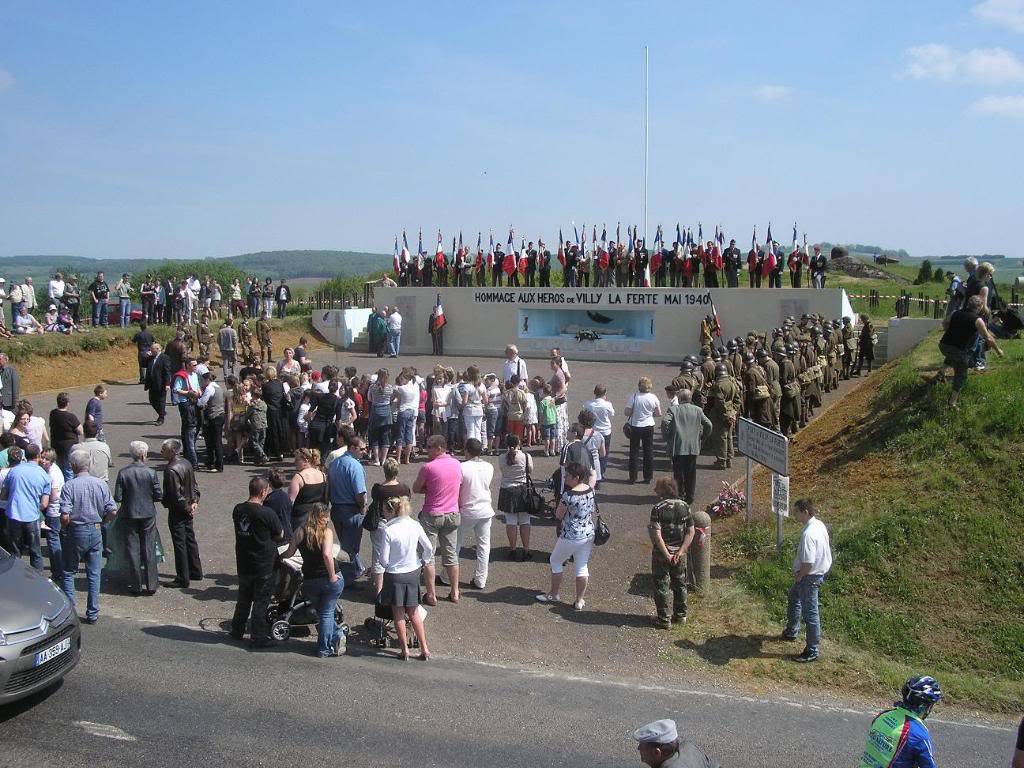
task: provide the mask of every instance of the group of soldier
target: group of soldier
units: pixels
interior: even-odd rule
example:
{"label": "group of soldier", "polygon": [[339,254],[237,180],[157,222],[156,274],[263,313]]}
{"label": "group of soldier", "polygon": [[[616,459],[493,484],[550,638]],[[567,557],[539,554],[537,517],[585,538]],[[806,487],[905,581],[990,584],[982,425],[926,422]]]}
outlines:
{"label": "group of soldier", "polygon": [[712,344],[717,323],[709,316],[702,324],[702,360],[691,354],[682,361],[679,373],[666,388],[669,397],[684,389],[691,390],[695,404],[703,407],[714,427],[713,440],[718,469],[729,468],[735,454],[734,433],[738,417],[742,416],[789,437],[806,425],[822,402],[822,395],[838,388],[839,382],[861,372],[853,368],[858,359],[859,340],[850,318],[827,320],[818,314],[805,314],[798,320],[791,316],[769,335],[753,332],[718,345]]}
{"label": "group of soldier", "polygon": [[[745,257],[733,239],[726,248],[723,238],[696,244],[673,242],[671,247],[656,246],[650,253],[644,241],[638,239],[632,244],[604,243],[591,250],[568,241],[559,246],[556,258],[562,270],[562,282],[565,287],[739,287]],[[550,287],[553,256],[541,240],[535,246],[532,241],[504,252],[500,244],[486,253],[480,249],[473,255],[468,247],[459,246],[452,257],[439,250],[432,259],[423,254],[412,258],[396,258],[395,267],[398,283],[403,286],[477,287],[506,285],[510,287]],[[760,248],[753,246],[746,255],[745,264],[750,287],[782,287],[782,274],[788,269],[790,287],[803,287],[805,273],[809,273],[813,287],[823,288],[829,262],[816,244],[813,256],[808,249],[795,249],[788,256],[774,243]]]}
{"label": "group of soldier", "polygon": [[[216,337],[211,328],[209,315],[204,313],[193,326],[181,322],[177,324],[176,337],[182,341],[189,354],[196,354],[201,358],[209,359],[211,348],[216,341],[222,353],[230,351],[241,355],[241,359],[247,362],[257,360],[261,363],[272,363],[273,351],[272,327],[268,318],[262,315],[255,321],[255,332],[249,322],[249,317],[244,314],[239,318],[236,331],[233,317],[229,315],[224,319]],[[253,344],[254,336],[258,347]],[[260,354],[255,354],[257,347]]]}

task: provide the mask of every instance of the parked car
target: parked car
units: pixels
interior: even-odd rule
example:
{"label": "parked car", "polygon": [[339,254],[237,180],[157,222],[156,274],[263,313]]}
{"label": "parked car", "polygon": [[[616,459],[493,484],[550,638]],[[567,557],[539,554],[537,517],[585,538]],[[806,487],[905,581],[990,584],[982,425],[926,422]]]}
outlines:
{"label": "parked car", "polygon": [[[119,304],[116,300],[112,303],[108,301],[108,324],[112,326],[117,326],[120,322],[120,311]],[[140,323],[143,319],[143,312],[140,304],[132,302],[129,315],[130,319],[130,323]]]}
{"label": "parked car", "polygon": [[47,577],[0,547],[0,706],[28,696],[55,684],[77,665],[79,660],[81,639],[79,622],[75,611],[63,593]]}

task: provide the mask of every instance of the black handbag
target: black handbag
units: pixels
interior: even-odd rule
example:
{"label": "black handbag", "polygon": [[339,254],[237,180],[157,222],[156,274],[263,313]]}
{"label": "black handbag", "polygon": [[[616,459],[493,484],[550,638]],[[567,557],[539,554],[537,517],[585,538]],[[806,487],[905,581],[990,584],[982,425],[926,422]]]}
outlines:
{"label": "black handbag", "polygon": [[534,516],[544,515],[547,511],[547,505],[543,497],[536,489],[532,480],[528,477],[525,485],[521,488],[517,506],[517,511],[524,512]]}
{"label": "black handbag", "polygon": [[381,521],[381,504],[378,498],[374,496],[365,514],[361,525],[363,529],[371,533],[377,531]]}
{"label": "black handbag", "polygon": [[595,520],[595,546],[600,546],[606,543],[610,538],[611,533],[609,528],[599,513]]}

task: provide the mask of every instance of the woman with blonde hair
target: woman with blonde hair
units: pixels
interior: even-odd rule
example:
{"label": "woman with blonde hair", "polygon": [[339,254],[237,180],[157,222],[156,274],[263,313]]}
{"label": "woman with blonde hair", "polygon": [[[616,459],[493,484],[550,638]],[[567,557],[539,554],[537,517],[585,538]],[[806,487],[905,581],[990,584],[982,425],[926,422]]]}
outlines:
{"label": "woman with blonde hair", "polygon": [[[318,502],[313,505],[302,526],[295,529],[288,548],[281,556],[284,560],[298,552],[302,557],[303,589],[309,599],[315,603],[319,619],[317,655],[322,658],[342,655],[344,651],[345,636],[336,621],[336,606],[344,588],[344,580],[335,562],[335,534],[331,525],[329,504]],[[342,549],[338,558],[343,562],[347,560],[347,556]]]}
{"label": "woman with blonde hair", "polygon": [[625,414],[629,437],[629,458],[628,471],[630,483],[635,483],[637,478],[639,456],[642,447],[643,455],[643,472],[644,482],[649,483],[653,477],[653,440],[655,419],[662,417],[659,398],[651,392],[652,386],[651,379],[645,376],[639,379],[637,392],[632,395],[627,403]]}
{"label": "woman with blonde hair", "polygon": [[423,620],[424,613],[418,610],[421,602],[420,577],[422,565],[433,561],[434,552],[431,543],[420,523],[411,518],[412,508],[408,497],[401,496],[388,499],[384,504],[385,516],[393,518],[385,526],[380,549],[374,570],[383,574],[380,592],[377,599],[379,605],[391,607],[399,642],[401,660],[409,660],[406,618],[411,622],[421,650],[419,659],[425,661],[431,656],[428,648]]}
{"label": "woman with blonde hair", "polygon": [[484,404],[487,397],[486,390],[482,384],[480,370],[476,365],[472,365],[467,368],[465,375],[465,380],[459,387],[463,409],[462,414],[465,428],[464,433],[464,440],[476,439],[482,442],[484,438],[483,427]]}
{"label": "woman with blonde hair", "polygon": [[290,481],[288,489],[288,496],[292,503],[291,520],[293,530],[301,527],[316,504],[327,501],[328,486],[327,477],[321,468],[320,451],[314,448],[300,448],[294,452],[295,472]]}

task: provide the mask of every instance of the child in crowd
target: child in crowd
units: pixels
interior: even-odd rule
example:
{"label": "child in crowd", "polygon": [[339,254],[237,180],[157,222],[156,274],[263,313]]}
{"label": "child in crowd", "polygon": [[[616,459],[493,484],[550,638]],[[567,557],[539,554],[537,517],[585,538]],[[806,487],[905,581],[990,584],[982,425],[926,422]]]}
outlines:
{"label": "child in crowd", "polygon": [[551,385],[545,384],[542,391],[543,395],[538,408],[541,434],[545,447],[545,456],[557,456],[557,436],[556,432],[557,412],[557,407],[551,393]]}
{"label": "child in crowd", "polygon": [[307,390],[303,392],[301,404],[299,408],[296,421],[299,435],[299,447],[309,447],[309,422],[307,415],[310,409],[313,396],[311,391]]}
{"label": "child in crowd", "polygon": [[531,447],[538,444],[538,411],[537,400],[534,389],[537,383],[531,380],[528,385],[524,382],[520,382],[520,387],[526,396],[523,422],[524,426],[524,436],[523,443],[524,447]]}
{"label": "child in crowd", "polygon": [[252,390],[253,402],[248,406],[247,415],[251,443],[256,456],[257,463],[263,465],[267,463],[267,458],[264,448],[268,424],[267,417],[267,403],[261,399],[261,392],[258,387]]}
{"label": "child in crowd", "polygon": [[105,434],[103,430],[103,412],[102,401],[108,398],[108,392],[105,386],[101,384],[94,387],[94,395],[87,403],[85,413],[85,422],[95,424],[97,431],[97,437],[100,441],[105,442]]}
{"label": "child in crowd", "polygon": [[668,402],[667,407],[671,407],[678,404],[678,398],[673,387],[670,385],[665,387],[665,392],[666,398]]}
{"label": "child in crowd", "polygon": [[500,419],[502,407],[502,391],[498,381],[498,377],[493,373],[487,373],[484,378],[484,384],[487,396],[485,402],[484,417],[486,444],[490,451],[491,455],[497,455],[501,433],[500,424]]}

